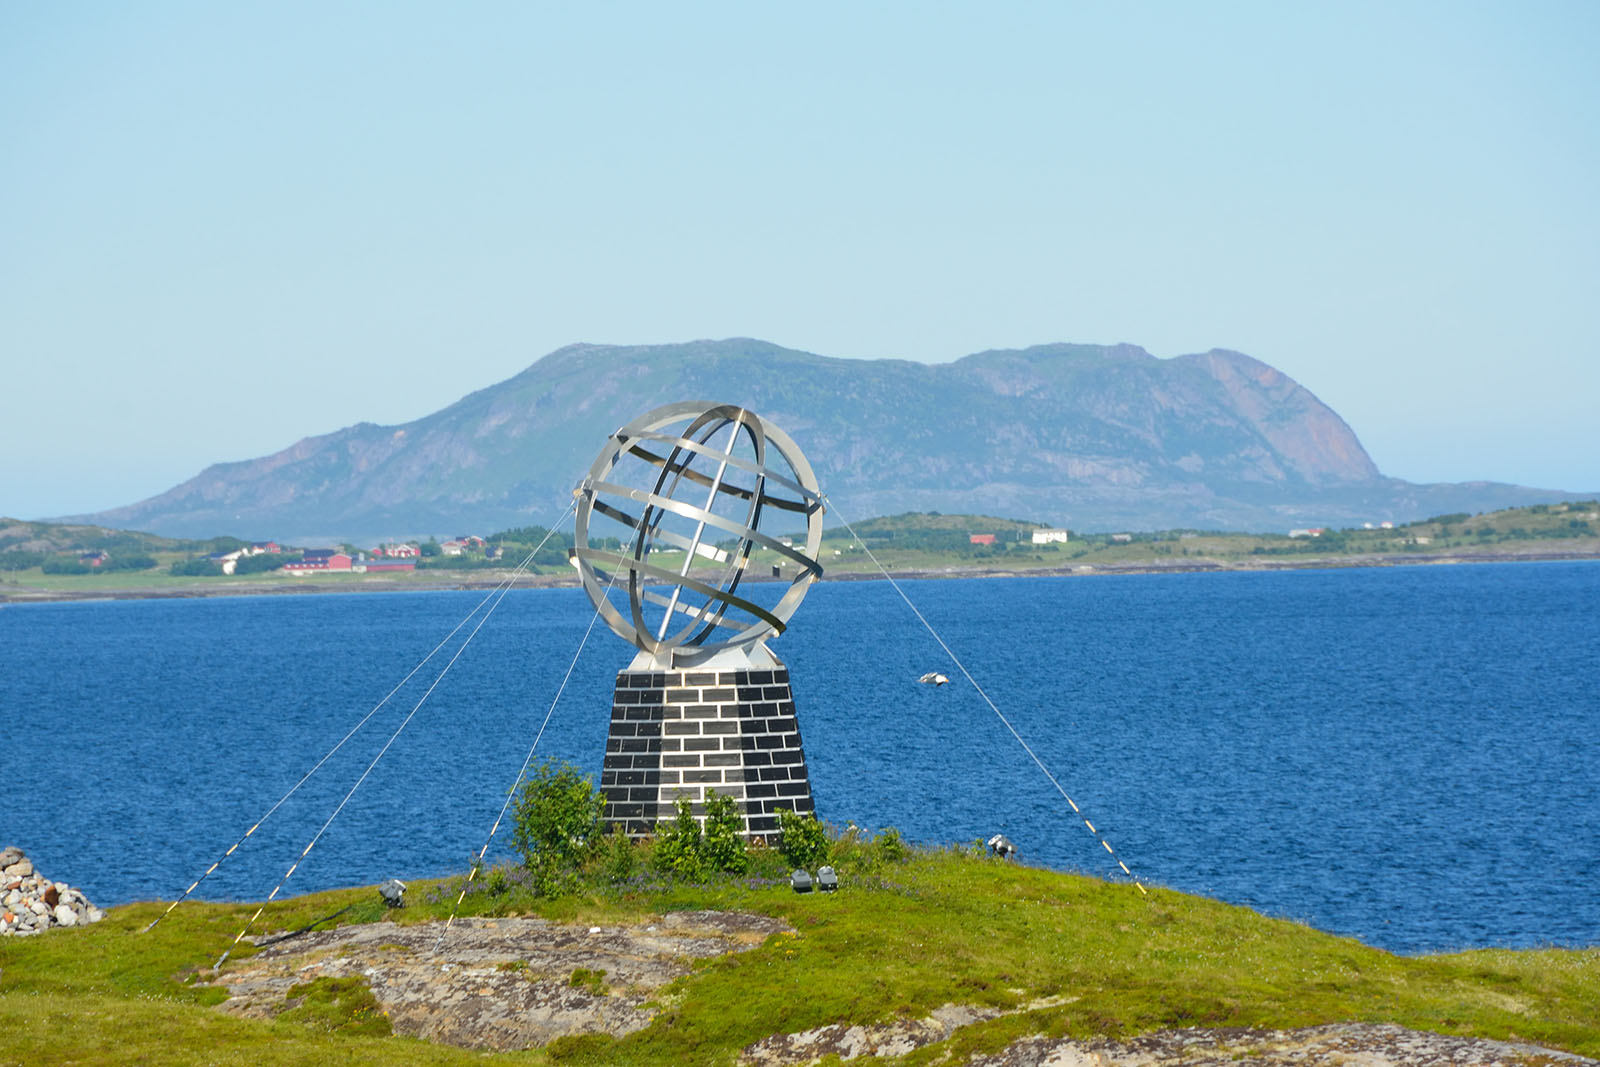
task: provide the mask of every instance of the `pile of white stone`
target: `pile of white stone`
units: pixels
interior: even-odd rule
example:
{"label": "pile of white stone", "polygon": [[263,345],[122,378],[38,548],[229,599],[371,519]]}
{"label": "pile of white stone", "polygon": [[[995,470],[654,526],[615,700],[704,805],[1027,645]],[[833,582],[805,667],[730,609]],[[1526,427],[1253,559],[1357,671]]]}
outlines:
{"label": "pile of white stone", "polygon": [[7,846],[0,854],[0,935],[30,935],[44,932],[53,927],[68,927],[100,921],[104,913],[92,905],[80,891],[60,882],[53,882],[38,873],[19,847]]}

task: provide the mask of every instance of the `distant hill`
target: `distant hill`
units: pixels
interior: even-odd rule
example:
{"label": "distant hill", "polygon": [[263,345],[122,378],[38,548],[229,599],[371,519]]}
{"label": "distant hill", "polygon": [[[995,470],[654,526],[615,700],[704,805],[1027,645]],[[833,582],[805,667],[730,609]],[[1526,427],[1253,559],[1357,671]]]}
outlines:
{"label": "distant hill", "polygon": [[949,364],[831,359],[746,338],[649,346],[569,345],[508,380],[471,394],[431,415],[400,426],[357,425],[301,441],[269,457],[215,465],[170,491],[132,505],[74,519],[194,538],[219,533],[301,540],[460,533],[553,521],[610,431],[656,405],[685,398],[738,403],[771,418],[798,440],[841,515],[850,519],[912,511],[1024,514],[1082,531],[1128,528],[1274,529],[1311,524],[1338,525],[1554,501],[1571,494],[1490,483],[1417,485],[1382,476],[1344,420],[1298,383],[1250,356],[1222,350],[1161,360],[1137,347],[1058,344],[976,354]]}
{"label": "distant hill", "polygon": [[204,548],[210,552],[210,541],[184,541],[136,531],[112,529],[97,525],[68,525],[43,522],[31,522],[0,516],[0,558],[9,553],[56,554],[71,552],[106,551],[129,551],[146,552]]}

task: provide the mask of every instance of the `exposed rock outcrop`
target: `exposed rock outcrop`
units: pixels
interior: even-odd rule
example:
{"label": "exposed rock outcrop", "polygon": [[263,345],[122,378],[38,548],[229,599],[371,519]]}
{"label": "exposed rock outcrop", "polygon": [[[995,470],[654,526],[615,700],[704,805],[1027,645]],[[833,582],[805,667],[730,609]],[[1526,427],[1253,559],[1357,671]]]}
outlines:
{"label": "exposed rock outcrop", "polygon": [[997,1017],[1003,1013],[990,1008],[946,1004],[934,1010],[927,1018],[903,1020],[875,1025],[855,1025],[835,1024],[793,1034],[775,1034],[744,1048],[739,1061],[743,1067],[787,1067],[812,1063],[829,1054],[845,1060],[869,1057],[877,1059],[904,1056],[917,1049],[946,1039],[962,1027]]}
{"label": "exposed rock outcrop", "polygon": [[[1257,1067],[1583,1067],[1596,1062],[1570,1053],[1530,1045],[1417,1031],[1390,1024],[1343,1023],[1291,1030],[1228,1028],[1193,1028],[1152,1032],[1120,1040],[1111,1038],[1079,1039],[1033,1036],[1016,1040],[997,1053],[977,1055],[963,1062],[969,1067],[1227,1067],[1245,1061]],[[828,1055],[849,1063],[901,1056],[947,1038],[963,1027],[1000,1016],[994,1009],[946,1004],[924,1019],[905,1019],[872,1026],[831,1025],[800,1033],[773,1035],[742,1050],[740,1067],[809,1067]],[[1069,997],[1025,1007],[1075,1000]]]}
{"label": "exposed rock outcrop", "polygon": [[1019,1040],[998,1053],[971,1058],[968,1067],[1230,1067],[1243,1061],[1257,1067],[1536,1067],[1580,1067],[1597,1061],[1533,1045],[1437,1034],[1386,1024],[1343,1023],[1294,1030],[1210,1029],[1197,1028],[1157,1032],[1118,1041],[1110,1039],[1078,1040],[1036,1037]]}
{"label": "exposed rock outcrop", "polygon": [[690,971],[693,961],[753,948],[788,925],[761,915],[705,911],[670,914],[647,925],[574,926],[535,918],[459,919],[441,943],[442,922],[408,925],[386,922],[347,926],[281,940],[265,936],[262,951],[227,968],[212,980],[231,994],[220,1010],[245,1017],[272,1018],[285,1009],[293,985],[319,978],[363,977],[397,1034],[468,1048],[507,1050],[535,1047],[572,1034],[599,1033],[621,1036],[646,1027],[659,1007],[650,1000],[657,989]]}
{"label": "exposed rock outcrop", "polygon": [[104,912],[92,905],[81,891],[63,882],[55,882],[41,874],[18,846],[7,846],[0,854],[0,935],[22,936],[42,933],[56,927],[71,927],[100,921]]}

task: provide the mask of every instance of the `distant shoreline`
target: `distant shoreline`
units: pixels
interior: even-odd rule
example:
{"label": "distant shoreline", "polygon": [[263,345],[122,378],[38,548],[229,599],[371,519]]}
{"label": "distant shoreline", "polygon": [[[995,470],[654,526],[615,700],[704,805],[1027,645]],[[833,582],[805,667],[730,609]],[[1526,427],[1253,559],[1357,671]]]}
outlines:
{"label": "distant shoreline", "polygon": [[[1022,568],[970,566],[887,568],[888,576],[895,580],[976,579],[1238,572],[1265,572],[1463,564],[1600,560],[1600,549],[1588,551],[1464,552],[1382,554],[1295,558],[1252,557],[1238,561],[1196,557],[1157,562],[1152,560]],[[244,596],[457,591],[488,591],[503,585],[507,571],[488,577],[450,577],[441,572],[437,579],[370,578],[321,584],[315,579],[293,581],[233,582],[213,587],[198,585],[175,588],[139,587],[105,590],[47,590],[0,586],[0,607],[38,603],[211,598]],[[580,585],[576,576],[564,574],[522,575],[512,588],[572,588]],[[851,570],[824,575],[823,582],[883,581],[883,572]]]}

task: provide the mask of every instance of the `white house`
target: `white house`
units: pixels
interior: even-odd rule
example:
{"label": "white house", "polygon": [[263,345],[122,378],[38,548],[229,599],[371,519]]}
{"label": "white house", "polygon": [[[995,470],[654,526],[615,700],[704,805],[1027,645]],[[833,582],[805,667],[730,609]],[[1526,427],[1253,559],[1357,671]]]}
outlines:
{"label": "white house", "polygon": [[1032,543],[1038,545],[1056,543],[1067,543],[1069,539],[1069,531],[1065,529],[1055,529],[1042,528],[1033,530],[1031,535]]}

